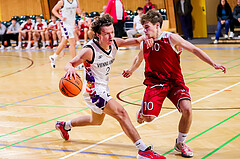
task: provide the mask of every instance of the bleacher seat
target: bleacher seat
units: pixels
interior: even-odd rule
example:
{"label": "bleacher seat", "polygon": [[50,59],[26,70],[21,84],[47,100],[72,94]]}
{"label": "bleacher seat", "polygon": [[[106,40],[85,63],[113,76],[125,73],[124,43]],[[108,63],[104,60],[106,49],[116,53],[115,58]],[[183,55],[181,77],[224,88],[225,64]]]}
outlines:
{"label": "bleacher seat", "polygon": [[25,20],[21,20],[18,22],[20,25],[25,22]]}
{"label": "bleacher seat", "polygon": [[12,16],[11,19],[13,19],[13,18],[17,20],[17,22],[21,20],[20,19],[19,16]]}
{"label": "bleacher seat", "polygon": [[42,13],[40,16],[43,20],[44,18],[44,17]]}
{"label": "bleacher seat", "polygon": [[134,16],[135,15],[129,15],[129,20],[126,16],[125,18],[125,21],[128,22],[133,22]]}
{"label": "bleacher seat", "polygon": [[125,11],[129,16],[134,14],[133,13],[131,10],[130,10],[125,10]]}
{"label": "bleacher seat", "polygon": [[36,15],[30,15],[30,17],[32,20],[36,20]]}
{"label": "bleacher seat", "polygon": [[99,12],[91,12],[88,16],[88,17],[93,18],[96,16],[100,16]]}
{"label": "bleacher seat", "polygon": [[162,9],[158,9],[158,12],[161,13],[161,14],[163,18],[163,20],[167,20],[167,16],[166,9],[164,8]]}
{"label": "bleacher seat", "polygon": [[133,12],[134,17],[135,16],[139,15],[138,14],[136,10]]}
{"label": "bleacher seat", "polygon": [[7,21],[4,21],[1,23],[7,27],[11,26],[9,25],[11,24]]}
{"label": "bleacher seat", "polygon": [[22,20],[26,20],[26,16],[21,16],[20,18],[20,22]]}

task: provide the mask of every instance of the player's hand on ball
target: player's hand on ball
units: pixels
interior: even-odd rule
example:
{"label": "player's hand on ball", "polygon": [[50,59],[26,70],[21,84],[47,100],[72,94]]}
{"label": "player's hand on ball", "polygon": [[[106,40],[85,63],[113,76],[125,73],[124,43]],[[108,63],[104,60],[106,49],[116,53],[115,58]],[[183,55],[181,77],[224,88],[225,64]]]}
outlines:
{"label": "player's hand on ball", "polygon": [[129,78],[132,74],[133,72],[128,69],[124,69],[122,75],[124,76],[122,77]]}
{"label": "player's hand on ball", "polygon": [[219,64],[215,64],[212,66],[216,69],[221,69],[225,74],[227,69],[224,65]]}
{"label": "player's hand on ball", "polygon": [[154,43],[154,42],[153,38],[149,38],[151,39],[145,39],[145,42],[147,46],[147,49],[152,47]]}
{"label": "player's hand on ball", "polygon": [[71,80],[72,78],[72,76],[75,80],[77,75],[80,79],[80,76],[77,72],[74,67],[70,67],[64,77],[65,78],[67,78],[69,76]]}

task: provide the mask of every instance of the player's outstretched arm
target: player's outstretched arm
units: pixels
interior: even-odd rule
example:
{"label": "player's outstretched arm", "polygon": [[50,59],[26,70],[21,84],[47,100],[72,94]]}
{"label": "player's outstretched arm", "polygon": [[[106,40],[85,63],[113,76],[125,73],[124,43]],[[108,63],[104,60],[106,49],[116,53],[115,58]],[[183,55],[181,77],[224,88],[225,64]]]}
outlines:
{"label": "player's outstretched arm", "polygon": [[118,47],[122,47],[131,46],[138,45],[144,40],[146,43],[148,47],[152,47],[152,46],[154,42],[152,38],[150,39],[149,40],[146,36],[142,35],[144,36],[141,36],[137,38],[129,38],[125,40],[120,38],[115,38],[116,42]]}
{"label": "player's outstretched arm", "polygon": [[124,69],[122,75],[124,76],[122,77],[129,78],[136,69],[139,68],[139,67],[143,60],[143,52],[141,49],[139,53],[137,56],[136,55],[133,62],[129,69]]}
{"label": "player's outstretched arm", "polygon": [[56,17],[63,21],[67,20],[66,19],[66,17],[62,17],[58,12],[58,11],[63,5],[63,1],[61,0],[53,7],[52,12]]}
{"label": "player's outstretched arm", "polygon": [[80,8],[79,1],[77,0],[77,7],[76,12],[77,14],[81,14],[81,9]]}
{"label": "player's outstretched arm", "polygon": [[64,68],[67,72],[64,77],[66,77],[70,76],[70,80],[73,77],[75,80],[76,76],[79,76],[80,77],[76,70],[75,71],[75,67],[88,60],[88,61],[92,61],[93,53],[93,51],[89,48],[85,48],[81,50],[81,52],[70,61],[68,62]]}
{"label": "player's outstretched arm", "polygon": [[199,48],[195,46],[189,42],[183,39],[183,38],[176,34],[172,34],[170,37],[172,44],[176,47],[181,47],[193,53],[197,56],[202,60],[212,66],[216,69],[220,69],[225,73],[226,73],[226,69],[227,70],[225,66],[220,64],[216,64],[206,53]]}

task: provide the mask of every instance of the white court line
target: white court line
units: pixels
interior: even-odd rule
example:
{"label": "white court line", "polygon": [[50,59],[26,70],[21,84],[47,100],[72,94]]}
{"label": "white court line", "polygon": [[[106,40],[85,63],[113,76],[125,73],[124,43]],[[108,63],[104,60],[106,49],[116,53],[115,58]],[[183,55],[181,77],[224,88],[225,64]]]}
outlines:
{"label": "white court line", "polygon": [[[72,156],[76,154],[84,151],[100,144],[110,140],[119,136],[123,134],[124,134],[124,132],[120,132],[122,133],[119,133],[115,135],[105,139],[101,141],[89,146],[77,151],[65,156],[59,159],[65,159]],[[223,89],[211,94],[197,100],[191,103],[194,104],[208,98],[220,93],[224,91],[240,84],[240,82],[236,83]],[[154,119],[156,120],[169,115],[177,111],[177,109],[173,110],[156,118]],[[143,126],[149,123],[146,122],[144,123],[139,125],[134,128],[138,128]]]}

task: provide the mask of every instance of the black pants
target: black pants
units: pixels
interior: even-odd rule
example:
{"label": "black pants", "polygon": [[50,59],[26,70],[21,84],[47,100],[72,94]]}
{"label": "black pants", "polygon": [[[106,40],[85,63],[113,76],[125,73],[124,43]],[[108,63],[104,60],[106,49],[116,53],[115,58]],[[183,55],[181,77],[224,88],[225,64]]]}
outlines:
{"label": "black pants", "polygon": [[10,40],[15,40],[16,41],[16,45],[18,45],[18,41],[19,33],[8,33],[10,34],[5,34],[4,39],[5,40],[7,40],[7,46],[11,46]]}
{"label": "black pants", "polygon": [[2,41],[2,45],[4,46],[5,36],[5,34],[1,35],[0,36],[0,41]]}
{"label": "black pants", "polygon": [[115,37],[123,38],[121,37],[123,36],[125,31],[124,30],[124,21],[120,20],[118,20],[118,23],[114,23]]}
{"label": "black pants", "polygon": [[236,26],[240,26],[240,22],[236,19],[234,17],[231,21],[230,26],[230,31],[234,32],[234,27]]}
{"label": "black pants", "polygon": [[190,15],[182,16],[180,16],[181,27],[183,32],[186,39],[193,38],[192,22],[192,18],[191,13]]}

